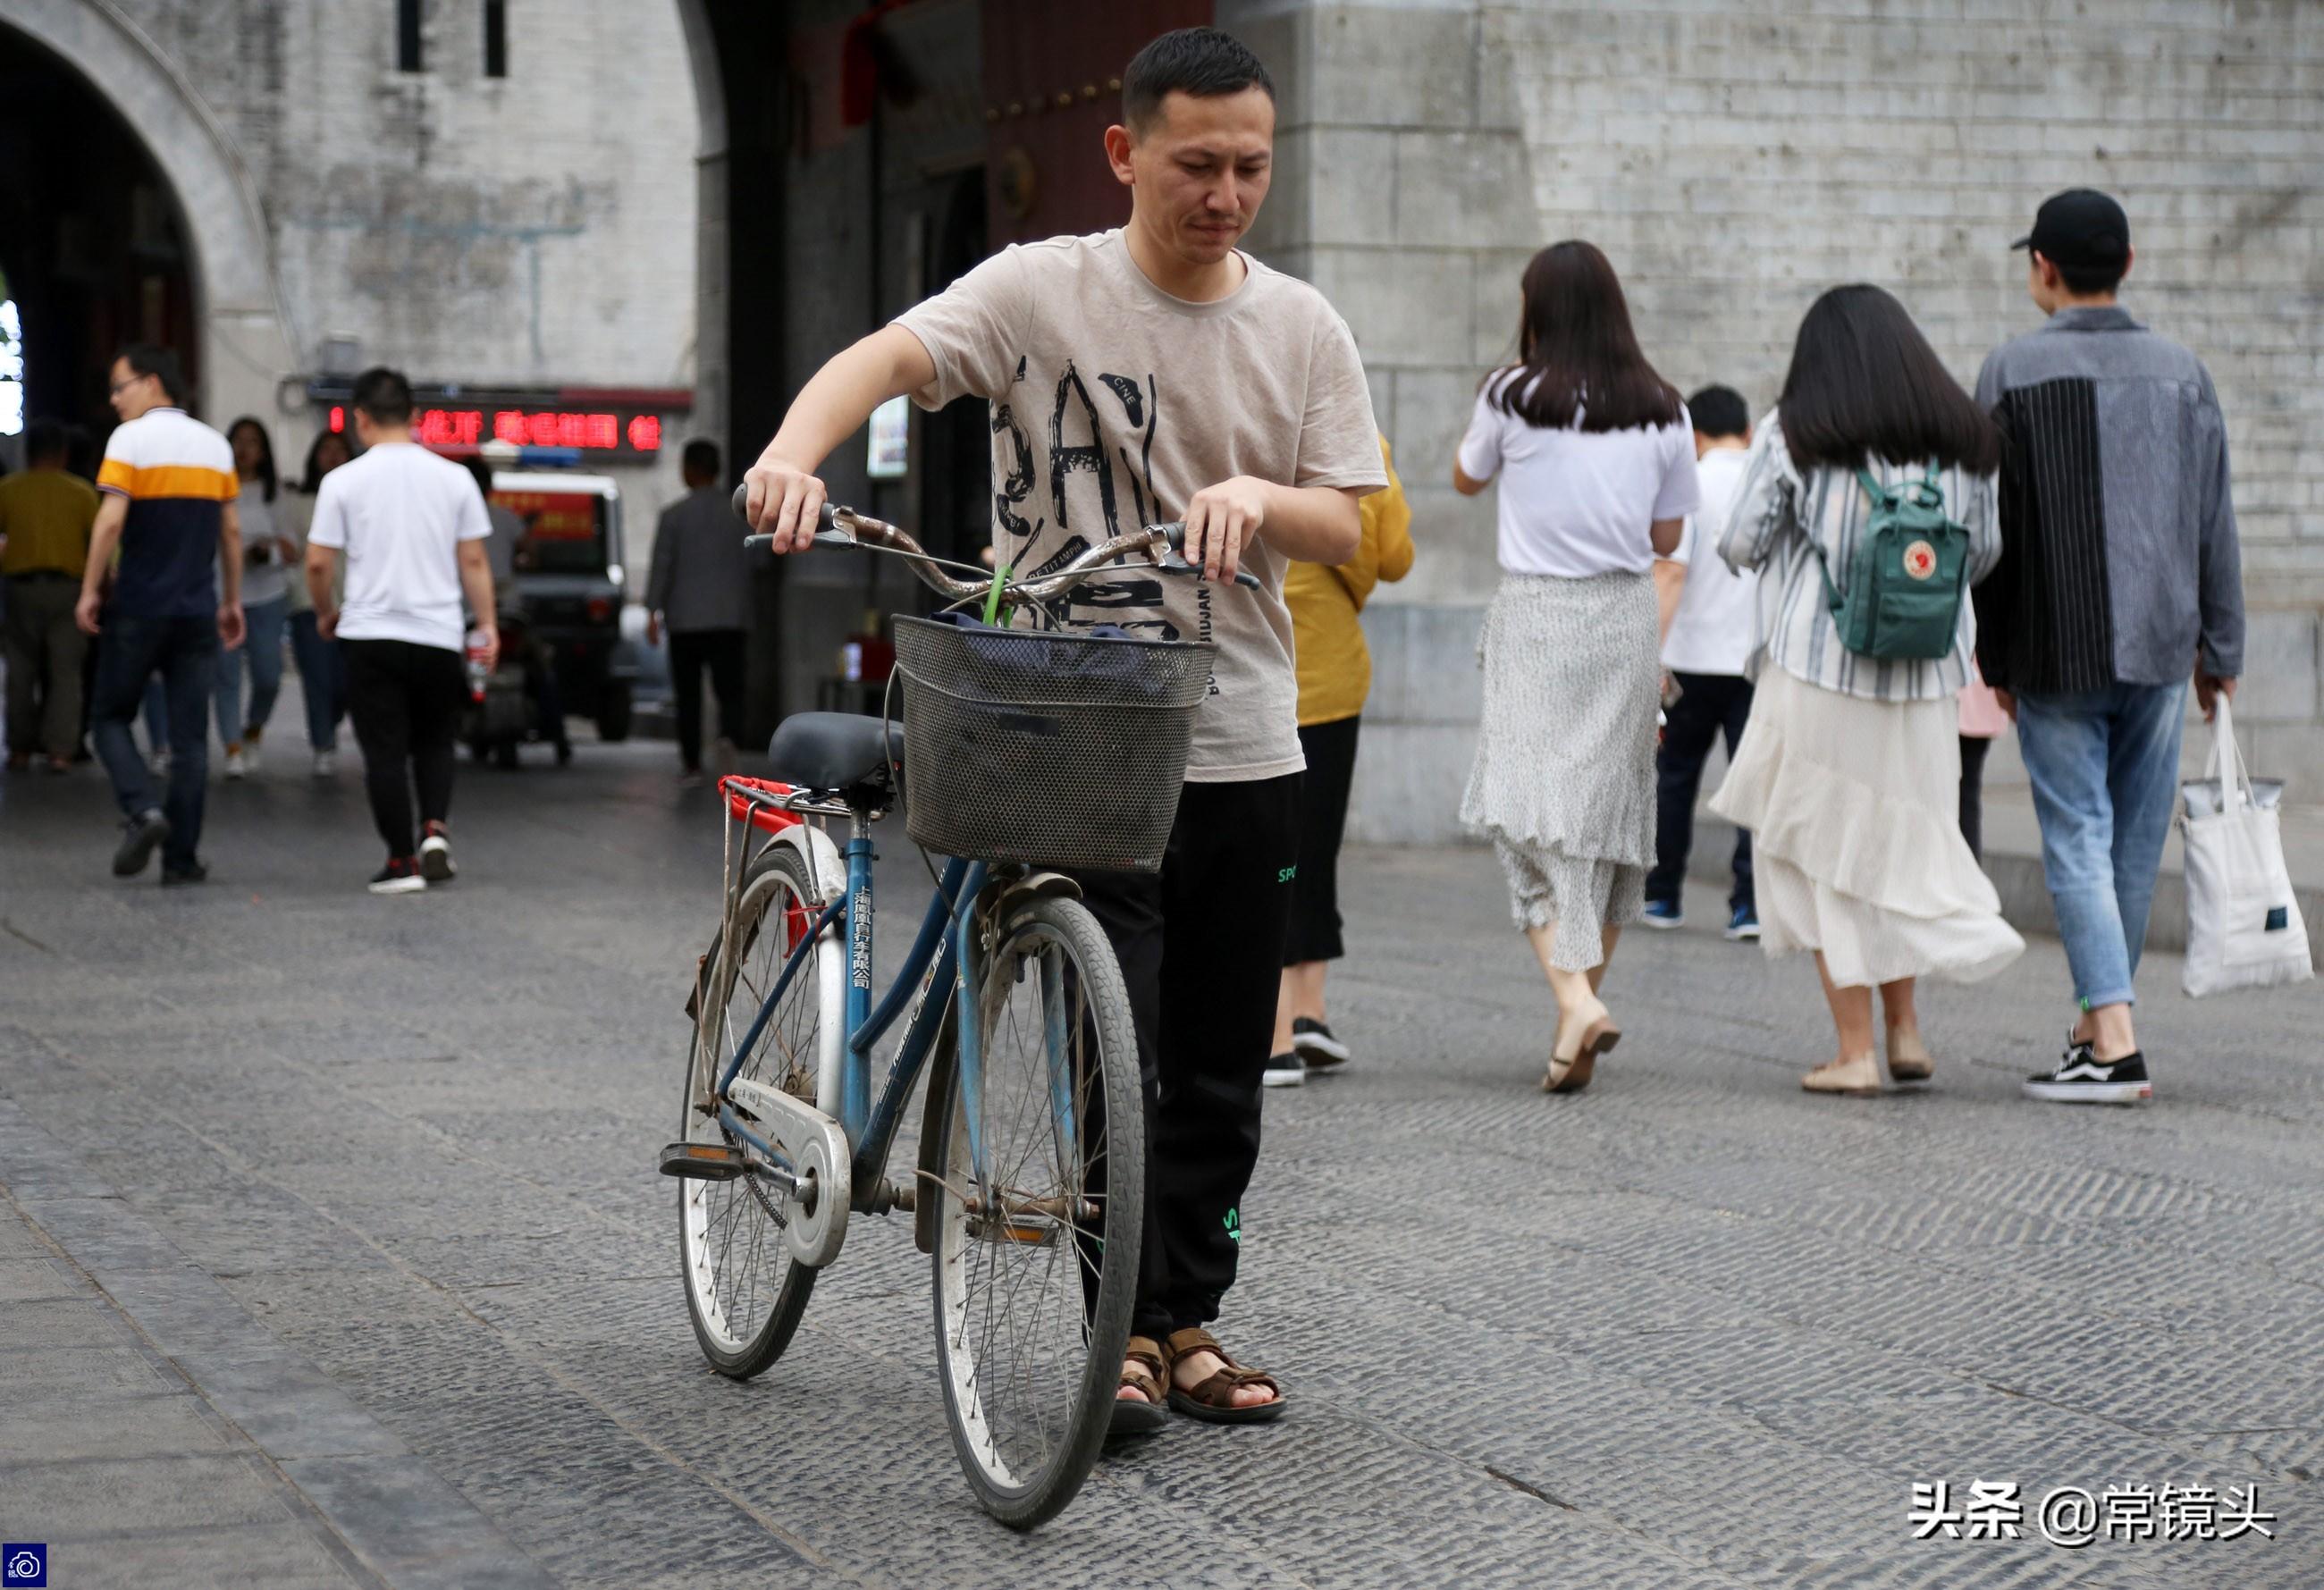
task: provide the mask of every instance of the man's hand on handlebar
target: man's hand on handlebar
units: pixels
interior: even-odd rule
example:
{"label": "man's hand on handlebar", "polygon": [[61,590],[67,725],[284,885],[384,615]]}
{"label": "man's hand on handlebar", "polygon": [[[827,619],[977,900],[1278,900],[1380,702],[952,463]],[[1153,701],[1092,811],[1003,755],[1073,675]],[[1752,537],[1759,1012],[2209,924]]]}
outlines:
{"label": "man's hand on handlebar", "polygon": [[754,531],[771,536],[770,549],[779,555],[805,550],[812,545],[826,495],[825,484],[818,477],[779,461],[761,457],[744,475],[745,508],[742,515]]}
{"label": "man's hand on handlebar", "polygon": [[1185,514],[1185,555],[1188,562],[1199,566],[1206,579],[1232,581],[1238,573],[1243,548],[1255,538],[1266,518],[1266,498],[1262,483],[1249,476],[1238,476],[1198,491],[1188,503]]}

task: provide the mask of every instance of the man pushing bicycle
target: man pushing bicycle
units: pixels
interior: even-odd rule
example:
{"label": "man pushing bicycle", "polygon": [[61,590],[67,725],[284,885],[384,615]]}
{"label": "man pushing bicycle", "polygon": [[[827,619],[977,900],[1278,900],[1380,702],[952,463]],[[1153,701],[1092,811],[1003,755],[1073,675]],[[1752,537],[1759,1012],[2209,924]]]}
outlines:
{"label": "man pushing bicycle", "polygon": [[1148,1190],[1137,1301],[1112,1428],[1117,1435],[1158,1429],[1172,1409],[1213,1423],[1265,1422],[1286,1406],[1272,1377],[1236,1365],[1206,1332],[1235,1276],[1244,1196],[1259,1148],[1260,1078],[1268,1058],[1298,838],[1299,747],[1290,618],[1280,592],[1290,560],[1338,565],[1360,547],[1359,498],[1386,486],[1367,382],[1351,333],[1319,293],[1237,251],[1269,187],[1275,117],[1272,82],[1257,57],[1223,32],[1197,27],[1158,37],[1125,70],[1122,123],[1105,133],[1107,160],[1132,198],[1123,229],[1010,247],[830,361],[803,389],[746,481],[749,520],[783,554],[808,547],[825,497],[818,466],[883,400],[908,394],[927,409],[973,393],[991,404],[995,548],[1012,569],[1029,576],[1147,522],[1182,518],[1199,582],[1128,568],[1097,572],[1074,595],[1074,619],[1118,624],[1137,636],[1213,642],[1214,676],[1196,724],[1176,821],[1159,873],[1085,872],[1076,879],[1111,941],[1130,991],[1148,1103]]}

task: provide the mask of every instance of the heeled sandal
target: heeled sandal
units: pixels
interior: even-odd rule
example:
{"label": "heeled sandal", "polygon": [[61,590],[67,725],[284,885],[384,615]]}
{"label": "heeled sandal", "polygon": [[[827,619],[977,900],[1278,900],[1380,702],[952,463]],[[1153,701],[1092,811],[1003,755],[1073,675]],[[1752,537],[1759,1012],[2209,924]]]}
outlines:
{"label": "heeled sandal", "polygon": [[1145,1336],[1130,1337],[1119,1384],[1138,1392],[1138,1399],[1117,1397],[1110,1417],[1108,1439],[1155,1434],[1166,1426],[1169,1419],[1167,1386],[1167,1366],[1162,1345]]}
{"label": "heeled sandal", "polygon": [[[1212,1353],[1221,1360],[1222,1366],[1192,1388],[1180,1388],[1173,1378],[1168,1394],[1169,1406],[1180,1412],[1203,1422],[1240,1425],[1269,1422],[1280,1417],[1286,1406],[1280,1385],[1270,1374],[1240,1365],[1207,1330],[1198,1327],[1176,1331],[1163,1344],[1173,1372],[1178,1360],[1200,1350]],[[1239,1406],[1233,1402],[1233,1392],[1243,1387],[1264,1387],[1275,1394],[1268,1402]]]}

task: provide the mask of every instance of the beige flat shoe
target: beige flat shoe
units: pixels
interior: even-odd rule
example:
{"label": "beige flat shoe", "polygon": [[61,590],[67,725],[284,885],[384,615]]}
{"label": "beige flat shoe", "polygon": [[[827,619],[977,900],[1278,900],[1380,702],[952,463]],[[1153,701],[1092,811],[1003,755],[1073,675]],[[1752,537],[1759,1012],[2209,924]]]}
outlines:
{"label": "beige flat shoe", "polygon": [[1899,1087],[1914,1088],[1927,1085],[1932,1076],[1934,1062],[1918,1034],[1902,1034],[1892,1030],[1888,1033],[1886,1050],[1889,1079]]}
{"label": "beige flat shoe", "polygon": [[1877,1097],[1883,1091],[1881,1070],[1875,1053],[1869,1052],[1846,1061],[1835,1060],[1816,1068],[1802,1077],[1802,1088],[1810,1092],[1849,1097]]}
{"label": "beige flat shoe", "polygon": [[1554,1052],[1542,1085],[1545,1093],[1575,1093],[1586,1088],[1593,1077],[1596,1057],[1611,1051],[1618,1044],[1622,1034],[1601,1002],[1595,1016],[1585,1025],[1576,1039],[1572,1052]]}

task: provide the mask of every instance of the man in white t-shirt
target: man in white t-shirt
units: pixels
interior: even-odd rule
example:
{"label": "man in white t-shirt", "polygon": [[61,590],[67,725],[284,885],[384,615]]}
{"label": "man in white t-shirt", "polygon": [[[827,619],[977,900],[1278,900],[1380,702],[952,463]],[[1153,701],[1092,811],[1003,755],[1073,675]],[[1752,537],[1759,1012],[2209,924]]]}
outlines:
{"label": "man in white t-shirt", "polygon": [[[482,494],[466,469],[414,444],[410,432],[412,391],[400,372],[375,367],[356,379],[352,409],[365,452],[322,480],[309,532],[306,576],[321,632],[340,639],[346,661],[347,709],[364,758],[368,795],[389,861],[368,887],[379,894],[415,893],[455,876],[447,832],[459,715],[466,699],[464,593],[490,668],[499,648],[486,544],[492,530]],[[347,559],[344,605],[334,598],[336,565],[342,551]],[[416,783],[421,828],[414,844],[412,790]]]}
{"label": "man in white t-shirt", "polygon": [[[1665,730],[1658,755],[1657,856],[1646,885],[1645,923],[1652,928],[1674,929],[1683,922],[1682,892],[1692,836],[1693,812],[1702,774],[1714,741],[1723,736],[1730,762],[1748,720],[1754,689],[1744,674],[1756,638],[1757,574],[1731,572],[1715,553],[1741,484],[1751,430],[1746,401],[1730,388],[1712,384],[1687,400],[1695,434],[1701,506],[1687,520],[1677,548],[1654,568],[1664,640],[1662,659],[1677,694],[1666,691]],[[1727,938],[1743,942],[1758,938],[1748,833],[1737,832]]]}

